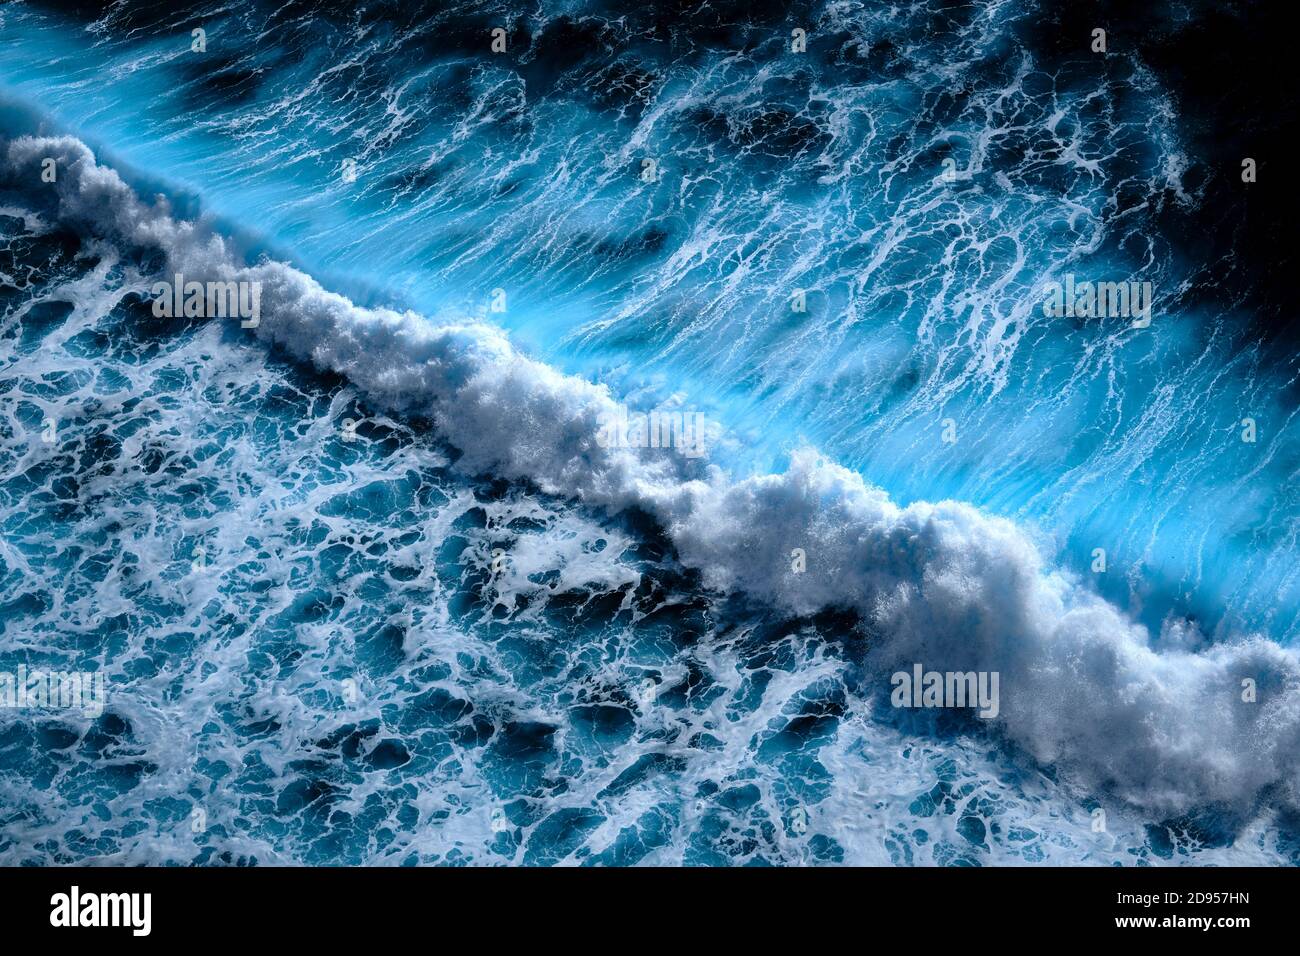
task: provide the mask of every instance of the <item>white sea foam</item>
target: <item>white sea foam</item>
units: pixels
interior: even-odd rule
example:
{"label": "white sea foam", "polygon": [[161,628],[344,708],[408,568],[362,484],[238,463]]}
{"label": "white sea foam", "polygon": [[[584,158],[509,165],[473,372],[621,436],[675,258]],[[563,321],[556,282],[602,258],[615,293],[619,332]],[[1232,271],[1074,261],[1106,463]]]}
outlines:
{"label": "white sea foam", "polygon": [[[601,418],[616,411],[617,401],[607,388],[556,371],[518,352],[500,330],[469,318],[436,322],[415,313],[361,308],[284,263],[241,266],[230,244],[207,227],[173,219],[165,201],[145,202],[75,138],[21,138],[6,148],[4,179],[37,182],[42,157],[58,159],[57,217],[108,241],[158,248],[167,255],[167,267],[201,279],[260,281],[263,289],[262,322],[252,333],[303,360],[346,375],[374,401],[401,412],[431,415],[467,470],[533,482],[545,492],[614,511],[636,506],[654,515],[672,537],[684,564],[700,569],[707,584],[802,614],[831,606],[860,611],[874,635],[872,658],[881,673],[918,660],[935,669],[999,671],[1001,678],[1000,732],[1041,762],[1057,764],[1082,785],[1111,788],[1119,797],[1162,813],[1218,801],[1245,812],[1262,797],[1286,807],[1300,806],[1300,661],[1294,652],[1252,635],[1202,651],[1154,650],[1147,630],[1045,561],[1030,535],[1013,524],[951,500],[900,507],[856,475],[808,449],[798,452],[785,473],[737,479],[718,466],[653,449],[603,446],[598,440]],[[792,573],[790,551],[806,550],[807,572]],[[1242,701],[1242,680],[1257,682],[1258,702]]]}

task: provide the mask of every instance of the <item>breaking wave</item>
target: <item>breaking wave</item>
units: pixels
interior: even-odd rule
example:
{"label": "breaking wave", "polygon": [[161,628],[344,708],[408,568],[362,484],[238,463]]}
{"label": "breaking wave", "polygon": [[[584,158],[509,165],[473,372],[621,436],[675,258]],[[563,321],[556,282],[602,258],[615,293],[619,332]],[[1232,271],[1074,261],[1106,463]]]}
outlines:
{"label": "breaking wave", "polygon": [[[164,200],[144,201],[76,139],[20,137],[6,145],[5,187],[35,180],[42,158],[55,156],[61,173],[37,215],[116,247],[162,253],[156,274],[262,283],[262,320],[254,335],[317,369],[342,374],[378,407],[428,421],[457,452],[456,469],[468,475],[509,479],[612,516],[636,508],[664,529],[679,559],[713,591],[740,595],[798,617],[842,609],[856,614],[870,635],[865,665],[879,675],[917,660],[943,670],[1000,671],[1003,698],[996,732],[1037,760],[1085,786],[1164,815],[1217,804],[1245,816],[1266,801],[1294,809],[1300,792],[1300,662],[1294,652],[1254,635],[1195,650],[1156,649],[1148,631],[1066,572],[1050,566],[1027,531],[958,501],[918,502],[900,508],[887,494],[809,448],[796,452],[785,472],[744,477],[727,472],[725,439],[706,464],[656,449],[604,447],[598,439],[601,420],[618,406],[608,388],[566,375],[520,353],[500,329],[471,318],[426,317],[411,311],[362,308],[280,261],[242,264],[229,241],[203,224],[175,219]],[[152,275],[134,272],[121,290],[144,298]],[[1258,703],[1243,702],[1241,689],[1247,677],[1261,688]],[[807,572],[792,570],[791,552],[806,551]]]}

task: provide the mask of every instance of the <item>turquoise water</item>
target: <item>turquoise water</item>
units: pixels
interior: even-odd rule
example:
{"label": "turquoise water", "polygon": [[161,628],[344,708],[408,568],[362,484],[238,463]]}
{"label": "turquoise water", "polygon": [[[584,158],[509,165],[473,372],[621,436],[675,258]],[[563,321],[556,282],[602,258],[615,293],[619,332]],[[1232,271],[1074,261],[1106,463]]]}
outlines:
{"label": "turquoise water", "polygon": [[[1034,11],[991,2],[950,14],[811,7],[688,36],[579,9],[427,11],[384,22],[304,6],[81,25],[25,3],[1,11],[0,89],[10,105],[5,144],[20,133],[76,135],[148,201],[163,191],[177,220],[205,213],[242,264],[270,255],[362,305],[413,308],[432,326],[468,318],[502,328],[522,353],[643,407],[671,401],[706,412],[723,433],[709,460],[734,478],[786,470],[808,444],[905,504],[954,499],[1015,521],[1047,561],[1148,629],[1154,648],[1176,652],[1229,645],[1252,633],[1286,647],[1297,631],[1297,434],[1287,378],[1245,334],[1247,323],[1196,294],[1200,274],[1161,230],[1161,211],[1196,201],[1179,120],[1158,80],[1133,57],[1041,63],[1026,39]],[[155,251],[70,220],[16,161],[3,184],[3,578],[0,659],[108,669],[117,704],[88,727],[41,717],[0,724],[5,816],[0,854],[12,862],[757,863],[1259,862],[1291,859],[1295,846],[1251,777],[1239,799],[1145,808],[1041,760],[965,718],[902,719],[887,707],[869,650],[885,638],[847,612],[857,593],[807,615],[711,589],[654,512],[585,505],[504,473],[462,468],[448,421],[416,414],[286,336],[277,350],[217,323],[153,320],[143,289],[166,270]],[[1044,317],[1040,285],[1067,275],[1154,283],[1153,325]],[[493,58],[477,40],[498,20],[511,26],[510,54]],[[503,403],[493,421],[456,427],[504,436],[518,409]],[[790,29],[804,23],[812,36],[807,53],[790,52]],[[356,442],[339,437],[347,417],[362,421]],[[193,25],[206,29],[207,50],[190,50]],[[53,448],[39,438],[46,419],[59,423]]]}

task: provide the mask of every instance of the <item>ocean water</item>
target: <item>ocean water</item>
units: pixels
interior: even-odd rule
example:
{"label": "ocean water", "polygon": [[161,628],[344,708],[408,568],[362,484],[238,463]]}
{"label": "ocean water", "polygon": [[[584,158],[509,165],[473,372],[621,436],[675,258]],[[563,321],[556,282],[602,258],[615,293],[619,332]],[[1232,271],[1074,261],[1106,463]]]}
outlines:
{"label": "ocean water", "polygon": [[[1107,55],[1043,40],[1055,10],[1030,4],[925,2],[903,8],[841,3],[632,11],[598,4],[288,5],[6,4],[0,19],[0,667],[103,671],[110,691],[103,715],[0,709],[0,860],[9,863],[587,865],[1296,863],[1300,775],[1299,460],[1295,349],[1264,333],[1272,305],[1184,233],[1222,199],[1185,99],[1116,29]],[[998,672],[1000,715],[892,708],[889,674],[921,662],[929,669]],[[602,417],[622,405],[702,412],[710,424],[707,456],[602,444]],[[186,279],[260,282],[261,323],[154,316],[152,286],[180,272]],[[1043,285],[1069,277],[1152,283],[1153,322],[1045,317]]]}

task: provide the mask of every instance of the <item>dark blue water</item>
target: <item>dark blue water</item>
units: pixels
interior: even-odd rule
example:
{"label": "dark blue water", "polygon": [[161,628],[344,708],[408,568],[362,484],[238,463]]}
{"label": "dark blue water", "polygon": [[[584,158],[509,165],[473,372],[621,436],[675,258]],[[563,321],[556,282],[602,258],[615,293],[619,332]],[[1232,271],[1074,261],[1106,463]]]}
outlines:
{"label": "dark blue water", "polygon": [[[112,696],[104,716],[0,713],[0,856],[9,861],[704,864],[1289,862],[1300,720],[1283,692],[1296,686],[1298,444],[1292,370],[1259,335],[1255,301],[1215,294],[1212,270],[1168,223],[1207,204],[1200,146],[1163,75],[1133,50],[1043,50],[1034,6],[930,4],[907,10],[836,5],[659,16],[561,5],[543,14],[502,4],[359,13],[306,4],[164,11],[126,7],[99,21],[36,4],[1,10],[2,228],[0,662],[106,670]],[[586,440],[600,398],[702,411],[717,428],[707,461],[607,459]],[[1005,721],[902,716],[888,705],[889,670],[916,660],[1004,673]],[[148,288],[179,266],[260,278],[269,288],[265,326],[153,317]],[[1045,317],[1042,286],[1066,276],[1153,284],[1153,322]],[[1264,687],[1258,711],[1239,708],[1240,677]],[[787,573],[792,548],[808,552],[809,578]],[[45,155],[59,156],[59,183],[39,179]]]}

